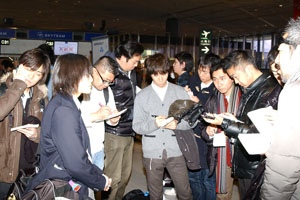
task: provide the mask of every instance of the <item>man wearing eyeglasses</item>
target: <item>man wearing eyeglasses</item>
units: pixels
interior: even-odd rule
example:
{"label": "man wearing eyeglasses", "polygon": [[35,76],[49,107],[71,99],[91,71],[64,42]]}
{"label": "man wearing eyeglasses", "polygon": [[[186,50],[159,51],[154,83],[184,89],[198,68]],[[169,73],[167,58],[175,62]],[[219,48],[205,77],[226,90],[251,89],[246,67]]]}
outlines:
{"label": "man wearing eyeglasses", "polygon": [[299,116],[300,108],[299,104],[300,100],[299,92],[300,90],[300,18],[295,19],[297,20],[291,19],[285,29],[284,42],[279,45],[279,53],[276,58],[275,63],[280,65],[280,70],[279,72],[282,80],[285,84],[279,96],[278,109],[274,125],[274,134],[272,134],[272,140],[271,145],[266,154],[266,166],[264,180],[261,190],[261,199],[273,200],[290,199],[299,199],[300,195],[300,144],[299,146],[300,136]]}
{"label": "man wearing eyeglasses", "polygon": [[104,140],[105,130],[104,121],[112,125],[116,125],[120,118],[120,116],[106,120],[105,119],[114,112],[116,112],[116,107],[113,95],[111,90],[109,86],[114,83],[114,79],[118,74],[118,65],[115,60],[107,56],[103,56],[94,64],[93,73],[92,91],[90,94],[83,97],[83,101],[81,103],[81,110],[83,119],[87,128],[90,139],[91,147],[92,159],[93,163],[103,170],[104,164]]}

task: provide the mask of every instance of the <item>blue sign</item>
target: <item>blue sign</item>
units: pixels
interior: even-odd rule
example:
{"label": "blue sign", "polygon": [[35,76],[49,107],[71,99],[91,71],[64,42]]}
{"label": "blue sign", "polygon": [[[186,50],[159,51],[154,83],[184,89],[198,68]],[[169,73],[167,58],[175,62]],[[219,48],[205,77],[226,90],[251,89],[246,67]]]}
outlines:
{"label": "blue sign", "polygon": [[86,41],[90,41],[93,39],[91,38],[102,36],[106,34],[96,33],[85,33],[85,37],[84,40]]}
{"label": "blue sign", "polygon": [[29,30],[29,34],[28,38],[31,39],[37,39],[54,40],[72,40],[73,38],[73,33],[71,32],[55,31],[51,31],[33,30]]}
{"label": "blue sign", "polygon": [[0,29],[0,38],[15,38],[15,34],[17,32],[13,29]]}

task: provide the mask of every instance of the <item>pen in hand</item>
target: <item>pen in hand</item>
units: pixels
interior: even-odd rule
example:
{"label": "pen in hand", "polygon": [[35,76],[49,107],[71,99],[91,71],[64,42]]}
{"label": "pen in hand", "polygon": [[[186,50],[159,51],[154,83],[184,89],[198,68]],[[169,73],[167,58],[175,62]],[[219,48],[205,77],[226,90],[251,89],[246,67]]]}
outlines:
{"label": "pen in hand", "polygon": [[227,119],[235,122],[244,123],[244,122],[237,119],[233,118],[230,116],[223,114],[219,114],[221,118],[222,117],[225,119]]}

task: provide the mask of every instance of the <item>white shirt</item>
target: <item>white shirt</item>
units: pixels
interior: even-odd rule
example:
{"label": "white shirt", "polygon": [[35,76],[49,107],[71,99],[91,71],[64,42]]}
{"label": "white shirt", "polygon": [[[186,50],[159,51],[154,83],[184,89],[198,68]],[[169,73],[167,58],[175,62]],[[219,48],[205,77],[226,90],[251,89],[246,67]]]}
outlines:
{"label": "white shirt", "polygon": [[162,101],[163,101],[168,87],[168,81],[166,85],[166,86],[162,88],[160,87],[159,87],[152,82],[151,85],[153,89],[158,95],[161,100]]}
{"label": "white shirt", "polygon": [[[104,121],[99,122],[95,123],[92,123],[90,119],[90,114],[95,112],[100,109],[101,105],[106,105],[106,103],[103,90],[100,91],[93,87],[90,95],[90,99],[88,100],[83,100],[81,103],[81,114],[87,129],[89,136],[90,140],[91,152],[93,156],[93,154],[103,150],[104,146],[103,142],[104,142],[105,129],[104,122]],[[109,99],[107,105],[108,106],[113,110],[117,109],[116,108],[114,97],[110,87],[108,87],[109,97]]]}
{"label": "white shirt", "polygon": [[73,96],[73,99],[79,111],[80,107],[80,102],[76,96]]}
{"label": "white shirt", "polygon": [[206,84],[202,82],[201,83],[201,89],[208,88],[213,82],[212,80],[211,82]]}

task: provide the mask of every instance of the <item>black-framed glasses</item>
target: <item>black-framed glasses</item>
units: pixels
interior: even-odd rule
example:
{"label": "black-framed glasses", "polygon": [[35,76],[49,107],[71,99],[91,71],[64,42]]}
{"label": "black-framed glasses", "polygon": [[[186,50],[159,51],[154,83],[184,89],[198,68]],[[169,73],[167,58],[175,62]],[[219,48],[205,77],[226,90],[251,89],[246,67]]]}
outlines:
{"label": "black-framed glasses", "polygon": [[114,84],[114,81],[112,81],[104,80],[100,73],[97,69],[96,66],[95,68],[103,83],[103,84],[112,85]]}

